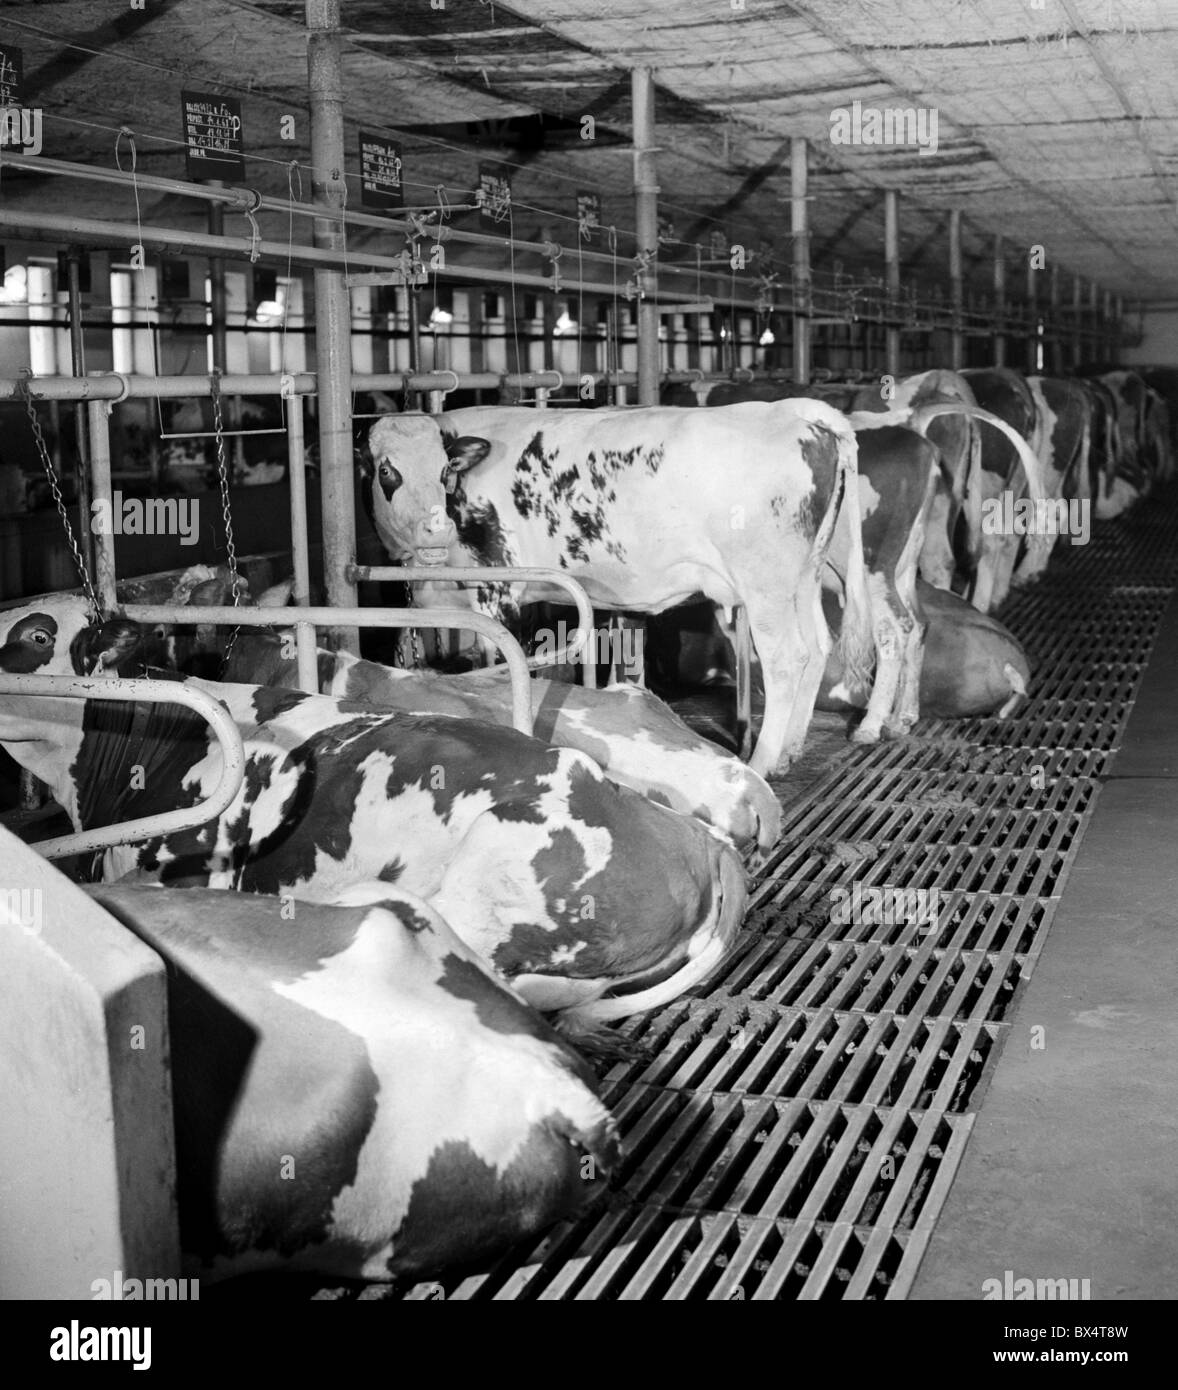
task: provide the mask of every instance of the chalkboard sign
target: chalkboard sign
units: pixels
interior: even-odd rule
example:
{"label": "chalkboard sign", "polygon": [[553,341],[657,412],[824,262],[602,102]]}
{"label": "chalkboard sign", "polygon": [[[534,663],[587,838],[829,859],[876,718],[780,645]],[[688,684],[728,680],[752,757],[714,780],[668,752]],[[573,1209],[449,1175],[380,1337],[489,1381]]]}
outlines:
{"label": "chalkboard sign", "polygon": [[361,205],[377,209],[400,208],[404,205],[402,175],[403,163],[399,146],[376,135],[361,131],[359,137],[361,169]]}
{"label": "chalkboard sign", "polygon": [[187,149],[186,158],[188,176],[192,179],[216,179],[233,182],[243,181],[245,176],[241,105],[237,99],[187,91],[181,92]]}
{"label": "chalkboard sign", "polygon": [[582,244],[592,246],[600,242],[599,231],[601,224],[601,200],[598,192],[579,190],[576,196],[576,203],[578,226],[578,236]]}
{"label": "chalkboard sign", "polygon": [[498,166],[479,165],[479,183],[476,193],[480,219],[498,222],[504,220],[510,213],[511,201],[510,175],[506,169]]}
{"label": "chalkboard sign", "polygon": [[0,46],[0,107],[22,107],[23,83],[23,49],[5,45]]}

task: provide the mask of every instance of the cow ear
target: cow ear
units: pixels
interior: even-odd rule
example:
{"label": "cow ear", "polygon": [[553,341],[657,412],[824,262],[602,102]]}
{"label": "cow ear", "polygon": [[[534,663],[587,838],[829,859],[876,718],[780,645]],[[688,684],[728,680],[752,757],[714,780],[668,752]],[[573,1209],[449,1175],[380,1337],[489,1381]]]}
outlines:
{"label": "cow ear", "polygon": [[466,472],[481,463],[490,451],[491,446],[489,440],[471,436],[463,436],[447,440],[445,446],[448,462],[446,473],[451,474],[458,474]]}
{"label": "cow ear", "polygon": [[75,650],[75,670],[79,667],[79,657],[81,657],[81,674],[90,674],[99,669],[109,669],[117,671],[140,651],[143,643],[143,631],[136,622],[122,618],[112,618],[80,635],[82,639],[80,650]]}

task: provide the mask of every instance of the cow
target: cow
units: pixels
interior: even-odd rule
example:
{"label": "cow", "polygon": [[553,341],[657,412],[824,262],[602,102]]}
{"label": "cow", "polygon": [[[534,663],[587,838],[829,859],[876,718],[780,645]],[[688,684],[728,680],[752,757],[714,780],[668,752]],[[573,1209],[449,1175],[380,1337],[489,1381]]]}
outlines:
{"label": "cow", "polygon": [[[997,608],[1007,596],[1024,537],[1006,523],[1008,497],[1011,517],[1015,506],[1026,495],[1037,508],[1047,501],[1038,461],[1044,448],[1042,436],[1047,423],[1041,419],[1031,390],[1022,374],[1005,367],[966,369],[963,373],[981,406],[1000,419],[1027,444],[1022,449],[1008,436],[1000,438],[991,433],[984,437],[982,451],[984,510],[982,556],[970,595],[971,601],[983,614]],[[1036,528],[1026,539],[1029,550],[1049,549],[1049,538]],[[1023,478],[1016,478],[1021,462]],[[1039,560],[1031,561],[1037,573]],[[1033,458],[1028,463],[1027,445]]]}
{"label": "cow", "polygon": [[[743,868],[733,848],[707,827],[607,781],[591,759],[571,749],[553,749],[514,730],[448,717],[410,717],[298,691],[189,680],[219,700],[236,722],[246,749],[245,779],[234,800],[216,822],[104,852],[100,877],[295,895],[328,901],[357,882],[383,879],[427,899],[462,938],[537,1007],[589,1025],[664,1003],[703,978],[722,959],[739,926],[747,898]],[[8,695],[0,707],[0,740],[16,760],[46,782],[79,831],[195,804],[220,781],[223,753],[202,720],[173,706]],[[9,611],[0,622],[0,672],[116,676],[133,665],[143,632],[127,618],[96,619],[80,596],[50,595]]]}
{"label": "cow", "polygon": [[665,404],[715,406],[750,400],[772,401],[808,396],[820,399],[849,415],[885,415],[879,424],[913,424],[913,412],[926,405],[958,403],[969,409],[931,417],[923,431],[939,448],[944,468],[928,515],[919,567],[922,578],[939,587],[950,588],[956,566],[971,578],[981,554],[981,511],[980,438],[974,422],[978,405],[967,382],[956,371],[932,370],[895,381],[888,375],[868,384],[826,382],[804,385],[786,382],[702,382],[665,387],[663,398]]}
{"label": "cow", "polygon": [[[1010,632],[992,617],[982,614],[962,598],[917,579],[913,604],[920,621],[926,625],[919,691],[921,717],[957,718],[994,713],[1007,718],[1027,691],[1031,673],[1024,651]],[[842,711],[866,708],[870,689],[849,685],[832,652],[817,701],[820,710]],[[825,607],[833,629],[839,621],[838,605],[828,596]]]}
{"label": "cow", "polygon": [[[864,716],[852,734],[852,741],[866,743],[907,733],[918,719],[923,623],[915,608],[914,589],[918,563],[926,562],[942,584],[952,575],[952,548],[948,538],[959,514],[965,514],[971,536],[980,520],[979,452],[972,432],[974,419],[985,421],[1010,437],[1010,426],[977,407],[962,379],[952,372],[928,372],[882,389],[831,384],[816,388],[847,411],[856,431],[863,544],[872,621],[876,639],[874,680]],[[776,383],[723,385],[719,399],[728,401],[743,393],[761,397],[804,389]],[[942,534],[938,544],[927,544],[930,514]],[[827,564],[838,571],[839,541],[836,537]],[[1025,462],[1034,478],[1036,461],[1024,444]],[[862,670],[848,677],[853,688],[863,687]],[[930,438],[938,426],[940,439],[950,458]],[[976,555],[978,546],[971,540],[965,549],[968,556]],[[713,396],[700,391],[692,393],[706,404]]]}
{"label": "cow", "polygon": [[1012,576],[1012,584],[1019,585],[1038,579],[1046,568],[1058,534],[1066,533],[1079,537],[1081,544],[1088,540],[1090,502],[1080,495],[1082,480],[1088,477],[1092,422],[1088,395],[1078,381],[1030,375],[1026,380],[1036,408],[1036,438],[1045,494],[1051,506],[1055,529],[1043,536],[1044,543],[1026,548]]}
{"label": "cow", "polygon": [[[721,832],[742,852],[767,851],[777,842],[782,810],[773,790],[752,769],[695,733],[651,692],[623,682],[598,690],[533,677],[534,736],[551,746],[577,749],[591,757],[609,778],[683,814],[693,815]],[[329,694],[353,702],[412,713],[449,715],[510,727],[512,714],[510,676],[503,666],[456,675],[402,670],[350,655],[319,650],[319,685]],[[240,637],[225,674],[226,679],[279,687],[296,685],[296,664],[283,637],[258,633]]]}
{"label": "cow", "polygon": [[168,1019],[180,1234],[186,1273],[206,1281],[269,1271],[371,1281],[409,1280],[489,1258],[598,1202],[620,1157],[616,1129],[584,1064],[544,1020],[490,973],[426,903],[386,883],[362,906],[332,906],[260,895],[115,883],[87,889],[103,907],[162,957],[167,967]]}
{"label": "cow", "polygon": [[[587,412],[501,407],[457,410],[435,417],[408,414],[383,418],[369,432],[369,490],[377,533],[394,561],[414,560],[422,549],[444,555],[451,565],[559,566],[581,582],[599,607],[658,614],[700,593],[723,608],[744,604],[766,687],[765,715],[750,765],[759,773],[784,772],[801,751],[830,642],[821,607],[821,573],[837,528],[845,528],[846,606],[841,638],[844,663],[856,671],[870,666],[874,647],[859,536],[855,437],[845,419],[833,408],[813,400],[743,404],[693,414],[671,408],[608,408]],[[548,585],[512,585],[512,604],[562,597]],[[485,611],[501,611],[504,586],[479,585],[475,602]],[[418,585],[417,601],[454,604],[454,590]]]}

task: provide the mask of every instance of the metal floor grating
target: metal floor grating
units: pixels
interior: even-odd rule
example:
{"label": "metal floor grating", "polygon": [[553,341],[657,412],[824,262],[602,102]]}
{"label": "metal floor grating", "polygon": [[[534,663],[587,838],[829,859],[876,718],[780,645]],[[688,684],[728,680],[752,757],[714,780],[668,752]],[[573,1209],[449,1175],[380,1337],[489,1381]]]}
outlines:
{"label": "metal floor grating", "polygon": [[[1108,765],[1117,747],[1178,572],[1178,498],[1172,495],[1097,529],[1089,545],[1060,551],[1040,584],[1008,602],[1001,618],[1023,640],[1033,667],[1033,696],[1016,719],[922,722],[909,739],[864,748],[843,744],[824,773],[786,805],[781,841],[761,873],[738,945],[705,986],[661,1011],[621,1024],[637,1053],[606,1071],[603,1090],[621,1125],[627,1155],[608,1206],[479,1273],[404,1290],[322,1290],[326,1297],[574,1300],[893,1299],[906,1297],[954,1176],[1020,994],[1034,967]],[[936,889],[924,921],[882,910],[841,921],[831,908],[831,889],[872,888]]]}

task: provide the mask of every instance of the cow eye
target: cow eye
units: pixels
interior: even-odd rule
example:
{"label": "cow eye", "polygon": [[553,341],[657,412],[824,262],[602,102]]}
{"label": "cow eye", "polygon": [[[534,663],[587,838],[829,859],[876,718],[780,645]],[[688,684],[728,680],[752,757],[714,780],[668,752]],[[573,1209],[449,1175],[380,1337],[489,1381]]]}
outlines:
{"label": "cow eye", "polygon": [[27,635],[28,639],[38,646],[47,646],[52,645],[53,639],[51,634],[44,629],[33,629]]}

